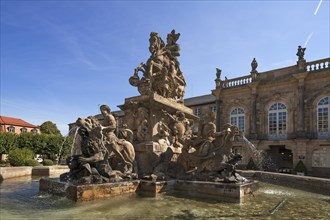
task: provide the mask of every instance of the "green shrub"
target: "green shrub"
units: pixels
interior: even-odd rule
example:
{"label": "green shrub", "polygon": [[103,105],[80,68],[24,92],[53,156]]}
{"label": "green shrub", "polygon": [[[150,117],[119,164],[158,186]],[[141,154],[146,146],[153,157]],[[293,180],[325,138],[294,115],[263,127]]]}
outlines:
{"label": "green shrub", "polygon": [[37,161],[34,159],[28,159],[25,161],[25,165],[28,166],[33,166],[33,167],[37,166],[41,166],[41,164]]}
{"label": "green shrub", "polygon": [[0,167],[9,167],[12,166],[8,163],[0,163]]}
{"label": "green shrub", "polygon": [[44,159],[43,161],[43,165],[46,166],[52,166],[53,165],[53,161],[48,159]]}
{"label": "green shrub", "polygon": [[305,165],[302,160],[299,160],[299,161],[296,166],[295,169],[296,172],[300,172],[306,174],[307,174],[307,169]]}
{"label": "green shrub", "polygon": [[29,159],[33,159],[34,154],[32,150],[25,148],[19,149],[21,148],[17,148],[11,151],[10,150],[9,156],[8,158],[11,165],[14,166],[22,166],[26,165],[26,160]]}
{"label": "green shrub", "polygon": [[255,164],[253,159],[251,158],[253,157],[251,157],[247,165],[246,169],[249,170],[257,170],[257,168]]}

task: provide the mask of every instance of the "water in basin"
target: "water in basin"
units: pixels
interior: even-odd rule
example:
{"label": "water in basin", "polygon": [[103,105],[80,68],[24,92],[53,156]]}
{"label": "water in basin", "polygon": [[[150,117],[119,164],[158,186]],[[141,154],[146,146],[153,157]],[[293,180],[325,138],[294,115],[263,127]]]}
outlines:
{"label": "water in basin", "polygon": [[265,183],[260,183],[260,189],[240,204],[222,202],[188,196],[187,193],[177,192],[173,192],[153,197],[138,194],[134,194],[116,197],[109,199],[80,203],[76,203],[64,198],[43,193],[39,193],[39,179],[28,177],[2,181],[0,185],[0,213],[1,219],[79,219],[85,218],[92,219],[199,219],[203,218],[214,219],[322,219],[330,219],[330,195],[323,195]]}

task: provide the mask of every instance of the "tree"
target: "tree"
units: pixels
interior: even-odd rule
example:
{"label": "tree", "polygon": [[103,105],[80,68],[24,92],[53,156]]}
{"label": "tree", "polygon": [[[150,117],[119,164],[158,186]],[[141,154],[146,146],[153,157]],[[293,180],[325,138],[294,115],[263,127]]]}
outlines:
{"label": "tree", "polygon": [[40,132],[43,134],[48,134],[61,135],[60,131],[57,127],[56,124],[50,121],[48,121],[44,122],[44,123],[40,125]]}
{"label": "tree", "polygon": [[18,147],[19,145],[18,141],[19,135],[18,135],[14,133],[0,132],[0,154],[7,154],[12,150]]}

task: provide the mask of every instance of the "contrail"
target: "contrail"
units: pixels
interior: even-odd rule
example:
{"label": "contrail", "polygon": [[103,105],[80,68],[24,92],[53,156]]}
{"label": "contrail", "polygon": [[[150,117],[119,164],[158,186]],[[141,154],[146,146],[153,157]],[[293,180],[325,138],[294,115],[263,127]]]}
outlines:
{"label": "contrail", "polygon": [[305,42],[303,47],[306,47],[313,34],[313,32],[311,32],[308,36]]}
{"label": "contrail", "polygon": [[319,9],[321,5],[323,0],[320,0],[318,5],[314,13],[315,16],[317,14]]}

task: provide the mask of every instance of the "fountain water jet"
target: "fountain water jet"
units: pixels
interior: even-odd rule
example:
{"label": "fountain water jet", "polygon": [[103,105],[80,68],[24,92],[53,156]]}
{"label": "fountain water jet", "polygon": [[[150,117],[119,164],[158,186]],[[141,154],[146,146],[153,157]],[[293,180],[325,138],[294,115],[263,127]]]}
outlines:
{"label": "fountain water jet", "polygon": [[[66,142],[67,138],[68,137],[70,133],[75,127],[72,127],[68,132],[63,141],[59,150],[57,162],[58,166],[59,165],[61,157],[63,147],[65,142]],[[79,128],[75,128],[77,129],[75,132],[74,138],[73,141],[71,148],[71,156],[72,154],[72,150],[75,140],[77,131]]]}

